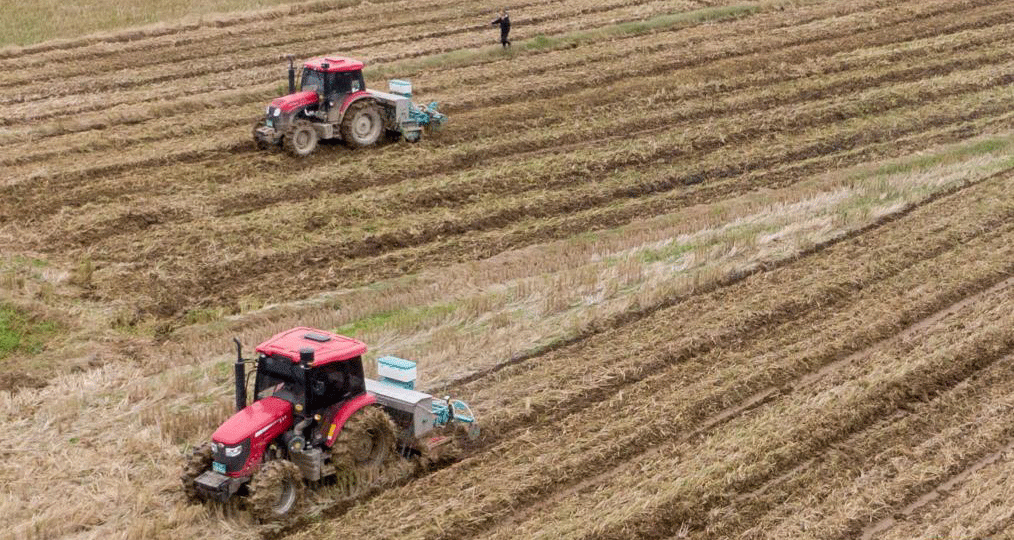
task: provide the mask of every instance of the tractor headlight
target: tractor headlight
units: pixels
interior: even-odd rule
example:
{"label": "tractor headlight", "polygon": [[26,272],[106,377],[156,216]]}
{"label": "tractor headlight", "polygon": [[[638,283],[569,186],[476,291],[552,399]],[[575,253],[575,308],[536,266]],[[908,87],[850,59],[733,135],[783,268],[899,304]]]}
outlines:
{"label": "tractor headlight", "polygon": [[276,116],[276,117],[280,115],[281,110],[282,109],[279,108],[275,109],[274,116]]}
{"label": "tractor headlight", "polygon": [[271,106],[267,106],[266,109],[266,115],[269,116],[271,115]]}
{"label": "tractor headlight", "polygon": [[242,451],[243,447],[242,445],[237,445],[237,446],[225,448],[224,452],[226,457],[236,457],[240,455]]}

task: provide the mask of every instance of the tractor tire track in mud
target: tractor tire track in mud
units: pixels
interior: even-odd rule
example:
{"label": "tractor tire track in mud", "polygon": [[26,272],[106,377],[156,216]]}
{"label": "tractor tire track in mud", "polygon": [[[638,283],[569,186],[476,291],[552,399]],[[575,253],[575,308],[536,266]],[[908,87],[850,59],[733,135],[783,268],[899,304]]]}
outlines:
{"label": "tractor tire track in mud", "polygon": [[[600,402],[630,386],[640,383],[654,374],[686,362],[690,358],[703,356],[729,342],[745,346],[770,336],[786,333],[786,328],[794,324],[810,324],[815,320],[832,317],[837,311],[817,313],[818,306],[821,311],[846,309],[854,300],[849,291],[856,293],[879,283],[888,283],[908,265],[926,264],[952,249],[953,245],[941,245],[921,254],[919,259],[907,259],[905,264],[885,264],[889,271],[841,283],[831,281],[817,291],[808,292],[805,303],[791,300],[731,324],[728,332],[712,335],[710,340],[692,340],[689,346],[668,351],[651,362],[634,365],[635,371],[617,373],[608,385],[599,384],[585,392],[573,393],[564,401],[553,401],[551,407],[537,408],[499,427],[495,437],[487,438],[487,443],[504,440],[536,418],[544,422],[559,419],[586,407],[587,403]],[[906,327],[911,330],[935,321],[1001,282],[1005,282],[1014,270],[1013,267],[967,284],[958,290],[936,297],[926,305],[899,312],[898,322],[862,338],[861,343],[878,343],[892,339],[897,328]],[[831,363],[788,382],[759,390],[744,400],[742,404],[733,406],[710,418],[702,420],[705,425],[717,424],[731,417],[730,412],[762,402],[771,395],[788,392],[812,382],[812,378],[849,359],[830,361],[844,354],[855,356],[860,352],[847,350],[832,350],[822,354]],[[758,270],[716,286],[715,290],[732,285],[761,272],[774,272],[803,258],[816,257],[828,248],[844,242],[851,242],[865,234],[895,221],[929,201],[905,210],[902,214],[816,247],[811,251],[770,268]],[[473,376],[460,382],[464,387],[452,388],[459,393],[475,393],[469,384],[487,375],[518,364],[513,362],[490,370],[481,376]],[[680,302],[674,301],[644,312],[644,316],[651,315],[662,309],[669,309]],[[992,229],[1004,221],[1000,219],[981,224],[984,229]],[[999,237],[1011,232],[1003,229],[989,235]],[[504,381],[502,376],[494,383],[498,386]],[[613,328],[621,328],[623,323],[618,322]],[[972,240],[964,237],[963,242]]]}
{"label": "tractor tire track in mud", "polygon": [[[1003,281],[963,299],[908,327],[896,336],[886,338],[862,350],[824,366],[795,380],[757,392],[739,404],[729,407],[718,414],[704,420],[701,426],[675,439],[672,444],[688,444],[712,434],[717,427],[754,410],[778,400],[786,399],[790,394],[810,385],[889,342],[913,335],[916,329],[934,324],[941,319],[957,312],[959,308],[1011,284],[1011,278]],[[540,501],[538,505],[523,509],[495,527],[494,537],[534,517],[536,511],[553,506],[555,502],[608,482],[619,474],[634,473],[629,465],[622,465],[580,480]],[[737,501],[741,499],[744,503],[723,511],[736,512],[736,524],[740,533],[751,522],[744,523],[743,515],[750,515],[748,504],[754,500],[753,494],[771,489],[771,485],[799,475],[799,469],[825,456],[827,452],[835,450],[838,445],[831,445],[819,455],[811,457],[802,464],[789,470],[753,491],[739,493]],[[902,421],[907,415],[914,414],[913,410],[902,405],[882,421],[890,426]],[[648,448],[635,459],[647,459],[668,448],[667,444]],[[733,537],[729,530],[708,530],[716,539]],[[995,452],[991,457],[981,459],[966,472],[970,472],[997,458]],[[886,518],[877,525],[885,529],[894,520]],[[905,509],[909,511],[926,500],[921,499]],[[915,406],[923,406],[925,398],[921,397]],[[960,479],[943,483],[950,486]],[[695,530],[694,534],[703,534],[704,530]]]}
{"label": "tractor tire track in mud", "polygon": [[[1014,450],[1014,439],[1004,446],[978,459],[957,473],[932,486],[915,500],[902,508],[895,514],[903,516],[910,516],[922,507],[952,491],[955,487],[977,471],[996,462]],[[896,523],[896,518],[892,516],[887,516],[862,530],[861,539],[866,540],[875,538],[877,534],[887,530]],[[1014,362],[1014,357],[1006,359]]]}
{"label": "tractor tire track in mud", "polygon": [[[740,535],[745,530],[762,526],[759,521],[768,517],[764,514],[772,509],[769,501],[782,492],[786,501],[790,494],[808,490],[812,493],[819,492],[819,486],[805,487],[805,483],[812,482],[813,477],[804,475],[801,469],[816,467],[828,458],[825,452],[813,457],[807,462],[760,486],[753,491],[740,493],[738,498],[728,507],[721,510],[726,515],[736,515],[728,527],[712,527],[707,532],[708,538],[724,538]],[[858,361],[879,349],[883,349],[890,345],[918,339],[919,332],[955,315],[960,311],[988,296],[1010,288],[1012,278],[1003,279],[1001,273],[1001,281],[960,300],[907,327],[897,334],[881,340],[847,357],[828,365],[800,381],[801,386],[811,385],[830,370],[839,368],[846,363]],[[894,426],[910,415],[917,415],[919,411],[902,407],[883,423],[887,426]],[[893,521],[888,516],[867,527],[863,531],[871,531],[885,528]],[[966,462],[979,461],[969,468],[974,470],[984,465],[987,460],[973,453]],[[926,502],[930,496],[920,495],[917,501],[906,505],[908,511]],[[860,532],[854,524],[846,534],[852,538]],[[870,514],[886,513],[889,509],[879,505],[878,509]],[[927,484],[929,489],[938,484],[954,484],[950,481]],[[978,284],[987,286],[991,280]],[[801,485],[784,486],[795,482]],[[1014,269],[1007,269],[1007,276]],[[910,499],[918,496],[909,494]],[[830,473],[823,473],[825,479]],[[791,392],[799,386],[793,386]],[[910,447],[918,446],[913,443]]]}
{"label": "tractor tire track in mud", "polygon": [[[842,293],[841,285],[829,282],[822,286],[824,292],[806,294],[807,304],[802,304],[789,297],[783,304],[728,325],[730,331],[695,342],[683,350],[669,351],[662,364],[652,365],[645,371],[650,371],[682,361],[687,358],[704,354],[723,343],[730,342],[740,343],[760,338],[762,333],[778,333],[772,328],[779,328],[782,324],[803,319],[819,306],[822,310],[833,307],[836,302],[846,302],[851,299]],[[762,267],[732,275],[708,288],[695,291],[694,296],[706,296],[716,291],[738,284],[760,273],[770,273],[812,257],[820,257],[823,252],[840,244],[851,242],[884,227],[891,227],[914,212],[948,197],[956,196],[966,189],[978,184],[1014,175],[1014,167],[972,183],[964,184],[943,192],[939,192],[919,203],[911,205],[850,233],[815,245],[790,258]],[[562,342],[534,354],[515,358],[489,369],[460,379],[450,386],[451,393],[466,395],[475,391],[469,384],[495,373],[586,340],[605,331],[617,329],[687,301],[691,297],[671,297],[660,304],[620,315],[610,323],[605,324],[567,342]],[[952,248],[952,245],[941,245],[930,252],[920,252],[920,259],[905,259],[906,263],[891,266],[892,273],[869,276],[863,280],[854,279],[847,282],[847,286],[859,291],[870,284],[886,280],[917,262],[930,260]],[[929,308],[929,314],[917,316],[909,325],[914,326],[960,305],[965,299],[950,303],[945,299]],[[552,410],[531,411],[532,417],[550,414],[558,416],[569,414],[570,408],[562,403],[554,402]],[[624,386],[638,382],[645,377],[630,373],[617,377],[618,383]],[[570,406],[577,406],[586,401],[601,400],[602,397],[582,394],[569,399]],[[968,294],[981,295],[980,288],[995,286],[991,281],[973,285]],[[985,228],[994,227],[1005,222],[1001,215],[986,224]],[[599,387],[594,390],[614,393],[623,387]],[[525,417],[511,424],[522,427],[531,417]],[[893,339],[893,335],[885,335],[882,340]],[[972,233],[980,236],[983,231],[977,230]],[[961,242],[968,242],[972,237],[966,237]],[[770,392],[771,388],[758,393]]]}

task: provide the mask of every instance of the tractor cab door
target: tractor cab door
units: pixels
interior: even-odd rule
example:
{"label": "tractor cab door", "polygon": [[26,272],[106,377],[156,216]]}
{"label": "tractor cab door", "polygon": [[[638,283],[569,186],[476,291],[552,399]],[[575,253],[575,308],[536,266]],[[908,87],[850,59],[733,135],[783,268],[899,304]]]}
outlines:
{"label": "tractor cab door", "polygon": [[341,107],[348,95],[365,89],[365,87],[361,71],[356,71],[352,72],[346,72],[330,73],[331,78],[329,86],[331,90],[329,102],[331,103],[329,110],[328,119],[331,122],[338,122],[341,118]]}
{"label": "tractor cab door", "polygon": [[365,383],[360,356],[350,360],[330,363],[312,369],[308,374],[308,410],[315,412],[335,404],[344,402],[365,392]]}

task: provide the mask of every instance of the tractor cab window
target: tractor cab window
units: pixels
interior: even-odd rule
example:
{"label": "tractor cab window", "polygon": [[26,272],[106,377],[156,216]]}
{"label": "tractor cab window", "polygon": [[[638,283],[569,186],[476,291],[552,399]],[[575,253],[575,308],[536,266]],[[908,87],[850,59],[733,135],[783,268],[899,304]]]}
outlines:
{"label": "tractor cab window", "polygon": [[264,356],[259,360],[255,385],[255,395],[257,400],[272,396],[277,397],[293,403],[302,403],[304,393],[301,368],[286,357]]}
{"label": "tractor cab window", "polygon": [[296,397],[293,392],[295,385],[290,381],[272,374],[265,374],[262,378],[261,383],[256,394],[256,399],[263,399],[269,397],[274,396],[291,401]]}
{"label": "tractor cab window", "polygon": [[323,73],[318,71],[308,69],[304,69],[302,75],[302,79],[300,87],[302,91],[310,91],[321,92],[323,89]]}
{"label": "tractor cab window", "polygon": [[339,97],[344,95],[362,90],[363,84],[361,73],[357,72],[340,72],[328,74],[332,77],[328,81],[332,97]]}
{"label": "tractor cab window", "polygon": [[302,74],[301,91],[313,91],[319,93],[323,93],[325,86],[325,81],[324,77],[327,77],[328,88],[331,96],[346,94],[360,91],[365,87],[361,72],[340,72],[324,73],[319,71],[304,69]]}
{"label": "tractor cab window", "polygon": [[334,93],[339,94],[348,93],[352,91],[351,80],[351,74],[347,72],[341,72],[337,73],[333,73],[334,79],[331,80]]}
{"label": "tractor cab window", "polygon": [[311,410],[323,408],[348,399],[364,392],[365,386],[361,361],[353,360],[334,362],[313,369],[308,375],[309,402],[307,407]]}

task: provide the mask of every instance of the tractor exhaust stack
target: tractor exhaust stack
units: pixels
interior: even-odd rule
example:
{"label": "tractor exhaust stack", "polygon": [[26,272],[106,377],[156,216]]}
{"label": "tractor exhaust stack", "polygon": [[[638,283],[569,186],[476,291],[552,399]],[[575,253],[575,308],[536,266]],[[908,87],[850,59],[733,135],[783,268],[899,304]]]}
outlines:
{"label": "tractor exhaust stack", "polygon": [[330,95],[331,91],[330,82],[331,78],[328,72],[330,65],[326,61],[321,64],[321,68],[324,70],[323,76],[322,105],[325,113],[329,112],[330,104]]}
{"label": "tractor exhaust stack", "polygon": [[295,70],[294,63],[295,55],[290,54],[286,56],[289,61],[288,76],[288,93],[291,94],[295,93]]}
{"label": "tractor exhaust stack", "polygon": [[233,338],[236,345],[237,355],[236,361],[234,365],[235,377],[236,405],[236,410],[239,411],[246,407],[246,383],[244,359],[242,357],[241,344],[238,338]]}

